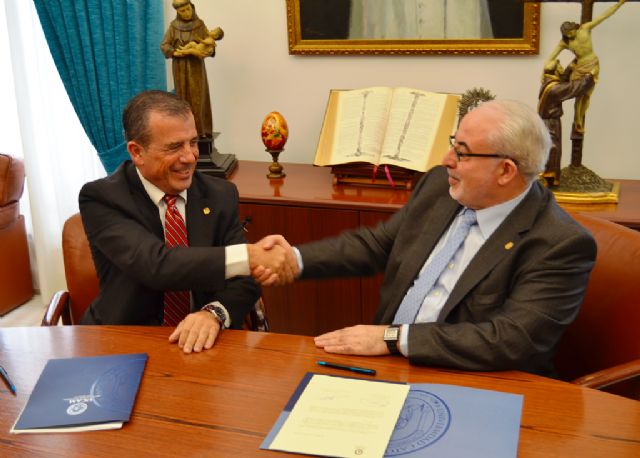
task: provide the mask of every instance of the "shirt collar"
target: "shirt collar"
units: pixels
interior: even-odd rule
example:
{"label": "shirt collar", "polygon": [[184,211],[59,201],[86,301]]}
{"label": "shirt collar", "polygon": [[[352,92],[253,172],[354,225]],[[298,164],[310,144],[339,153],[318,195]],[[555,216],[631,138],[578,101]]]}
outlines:
{"label": "shirt collar", "polygon": [[524,198],[531,188],[531,183],[522,193],[514,198],[503,203],[479,210],[476,211],[476,216],[478,227],[486,241],[498,227]]}
{"label": "shirt collar", "polygon": [[[159,206],[164,197],[166,193],[142,176],[138,168],[136,166],[136,171],[140,179],[145,190],[150,198],[156,206]],[[177,194],[182,198],[186,205],[187,197],[187,190],[183,190],[180,194]]]}

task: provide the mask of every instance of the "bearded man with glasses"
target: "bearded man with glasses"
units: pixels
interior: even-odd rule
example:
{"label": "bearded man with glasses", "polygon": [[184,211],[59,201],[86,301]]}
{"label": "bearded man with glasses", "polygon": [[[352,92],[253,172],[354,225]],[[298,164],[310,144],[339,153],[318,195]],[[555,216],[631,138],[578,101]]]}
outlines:
{"label": "bearded man with glasses", "polygon": [[[466,370],[521,370],[544,375],[554,375],[552,360],[562,333],[577,315],[596,255],[596,246],[592,236],[557,205],[552,193],[540,184],[537,177],[544,168],[550,148],[550,136],[543,122],[536,112],[520,102],[499,100],[484,103],[463,118],[442,163],[428,172],[417,185],[408,203],[388,220],[374,227],[362,227],[336,237],[291,248],[281,236],[269,236],[263,242],[265,247],[280,245],[288,250],[293,269],[299,279],[367,275],[383,271],[385,276],[373,325],[358,325],[327,333],[315,338],[315,344],[330,353],[369,355],[397,354],[406,356],[412,364],[448,367]],[[268,284],[268,270],[258,267],[251,273],[264,284]]]}

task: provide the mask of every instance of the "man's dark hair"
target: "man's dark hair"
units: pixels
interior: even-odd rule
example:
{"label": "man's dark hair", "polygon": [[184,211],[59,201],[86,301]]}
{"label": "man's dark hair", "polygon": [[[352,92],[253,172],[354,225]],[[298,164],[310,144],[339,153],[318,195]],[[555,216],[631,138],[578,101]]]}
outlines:
{"label": "man's dark hair", "polygon": [[191,108],[189,103],[183,99],[172,93],[158,90],[148,90],[140,93],[133,97],[127,104],[123,112],[122,120],[126,142],[134,140],[144,146],[148,145],[150,134],[148,130],[148,123],[150,112],[159,112],[166,115],[178,117],[185,117],[192,113]]}

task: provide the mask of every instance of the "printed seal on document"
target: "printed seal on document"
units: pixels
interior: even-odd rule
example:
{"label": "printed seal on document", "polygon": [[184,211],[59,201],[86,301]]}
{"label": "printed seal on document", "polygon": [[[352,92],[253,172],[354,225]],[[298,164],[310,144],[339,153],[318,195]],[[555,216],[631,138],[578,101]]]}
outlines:
{"label": "printed seal on document", "polygon": [[418,451],[431,445],[439,440],[447,431],[451,422],[451,415],[449,407],[441,398],[434,394],[423,390],[412,390],[407,397],[405,404],[402,410],[385,454],[385,456],[400,456]]}

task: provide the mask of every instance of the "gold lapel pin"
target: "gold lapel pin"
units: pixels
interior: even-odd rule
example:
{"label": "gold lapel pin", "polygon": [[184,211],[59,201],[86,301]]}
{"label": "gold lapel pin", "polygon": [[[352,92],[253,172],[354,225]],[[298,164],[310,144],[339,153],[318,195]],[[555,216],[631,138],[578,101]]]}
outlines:
{"label": "gold lapel pin", "polygon": [[509,249],[513,248],[514,244],[512,241],[509,242],[504,245],[504,248],[507,250],[511,250]]}
{"label": "gold lapel pin", "polygon": [[209,207],[205,207],[203,210],[203,214],[205,215],[209,215],[211,212],[210,208]]}

